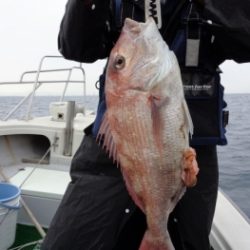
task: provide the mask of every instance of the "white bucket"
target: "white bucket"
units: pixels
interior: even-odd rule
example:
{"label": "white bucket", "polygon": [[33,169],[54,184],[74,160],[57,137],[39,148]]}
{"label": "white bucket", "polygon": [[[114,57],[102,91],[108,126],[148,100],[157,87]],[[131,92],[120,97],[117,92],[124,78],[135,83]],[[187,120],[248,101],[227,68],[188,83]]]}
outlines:
{"label": "white bucket", "polygon": [[8,183],[0,183],[0,250],[5,250],[7,249],[14,243],[16,231],[16,226],[18,209],[19,209],[20,190],[18,187]]}

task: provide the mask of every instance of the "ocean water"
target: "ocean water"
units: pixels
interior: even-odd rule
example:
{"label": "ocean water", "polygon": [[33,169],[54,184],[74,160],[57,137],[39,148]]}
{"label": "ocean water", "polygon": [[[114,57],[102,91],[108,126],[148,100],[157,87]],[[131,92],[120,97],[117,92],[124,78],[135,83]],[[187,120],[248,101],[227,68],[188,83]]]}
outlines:
{"label": "ocean water", "polygon": [[233,94],[229,95],[226,95],[226,100],[228,104],[228,109],[230,113],[229,118],[229,124],[227,127],[227,133],[228,145],[218,147],[218,151],[220,176],[220,186],[230,197],[243,211],[250,219],[250,110],[249,112],[250,104],[250,94]]}
{"label": "ocean water", "polygon": [[[250,105],[250,94],[229,94],[224,97],[228,105],[228,109],[230,113],[229,124],[227,127],[228,146],[218,146],[219,169],[220,175],[220,187],[250,219],[250,137],[250,113],[249,109]],[[36,96],[32,110],[32,116],[41,116],[49,114],[49,103],[55,101],[59,101],[59,97]],[[21,97],[0,97],[0,119],[3,119],[7,115],[8,111],[16,105],[21,99]],[[84,100],[83,97],[66,97],[65,100],[74,100],[78,103],[83,104],[87,109],[96,110],[98,100],[98,96],[87,96]],[[24,115],[27,111],[28,105],[24,105],[21,109],[16,112],[12,117],[24,118]]]}

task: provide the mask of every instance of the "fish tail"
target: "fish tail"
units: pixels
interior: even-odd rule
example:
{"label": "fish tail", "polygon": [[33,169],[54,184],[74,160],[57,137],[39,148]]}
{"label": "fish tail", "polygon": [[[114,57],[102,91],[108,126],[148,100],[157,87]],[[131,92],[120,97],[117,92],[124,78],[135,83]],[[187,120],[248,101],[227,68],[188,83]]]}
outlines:
{"label": "fish tail", "polygon": [[168,231],[166,237],[155,237],[149,233],[151,232],[147,230],[146,233],[145,233],[139,249],[140,250],[174,250],[174,248],[168,234]]}

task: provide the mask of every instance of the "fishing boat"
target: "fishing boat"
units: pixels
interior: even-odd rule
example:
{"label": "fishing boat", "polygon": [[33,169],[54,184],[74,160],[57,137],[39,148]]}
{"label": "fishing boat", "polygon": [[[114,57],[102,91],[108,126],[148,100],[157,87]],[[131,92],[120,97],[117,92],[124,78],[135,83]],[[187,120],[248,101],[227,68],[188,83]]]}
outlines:
{"label": "fishing boat", "polygon": [[[32,84],[33,90],[26,96],[11,110],[7,114],[0,122],[0,179],[2,183],[8,182],[15,186],[19,187],[21,191],[20,204],[17,210],[17,218],[14,226],[15,232],[12,240],[9,244],[10,249],[39,249],[40,240],[42,240],[59,205],[70,179],[69,172],[69,168],[72,157],[80,144],[83,136],[83,129],[93,122],[95,115],[93,111],[89,110],[72,100],[65,101],[65,94],[69,84],[82,84],[83,88],[83,100],[86,95],[85,78],[85,73],[82,64],[68,68],[63,68],[43,69],[44,62],[52,58],[57,58],[63,60],[60,56],[46,56],[41,59],[37,70],[24,72],[18,82],[0,82],[0,86],[5,85],[19,84],[21,88],[26,84]],[[243,213],[222,190],[219,189],[216,210],[211,233],[210,238],[214,250],[248,250],[250,245],[250,224],[248,219]],[[65,84],[62,93],[58,101],[50,103],[48,116],[38,117],[32,117],[32,110],[37,89],[43,85],[57,83]],[[62,79],[50,80],[52,79],[41,80],[43,73],[52,74],[63,71],[67,73],[66,79]],[[13,119],[12,116],[26,101],[28,105],[27,111],[22,119]],[[80,71],[82,78],[77,80],[72,79],[72,71]],[[33,81],[26,81],[24,77],[31,74],[35,80]],[[0,222],[0,227],[4,224]]]}

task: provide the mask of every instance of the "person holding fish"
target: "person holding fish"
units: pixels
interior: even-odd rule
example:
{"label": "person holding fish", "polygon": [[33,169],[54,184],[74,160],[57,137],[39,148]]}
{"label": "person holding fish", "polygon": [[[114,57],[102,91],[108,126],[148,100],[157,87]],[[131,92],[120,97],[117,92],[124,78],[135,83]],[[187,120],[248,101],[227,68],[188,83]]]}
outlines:
{"label": "person holding fish", "polygon": [[173,250],[210,250],[209,236],[215,208],[218,186],[218,169],[216,145],[226,145],[225,128],[227,114],[224,110],[226,105],[223,99],[223,88],[220,84],[218,65],[224,60],[213,41],[211,32],[202,23],[202,15],[203,1],[184,1],[170,0],[166,1],[142,0],[121,1],[115,0],[68,0],[58,39],[59,50],[66,59],[89,63],[108,57],[108,62],[99,80],[99,103],[95,122],[85,129],[85,136],[72,161],[71,170],[71,180],[42,245],[42,250]]}

